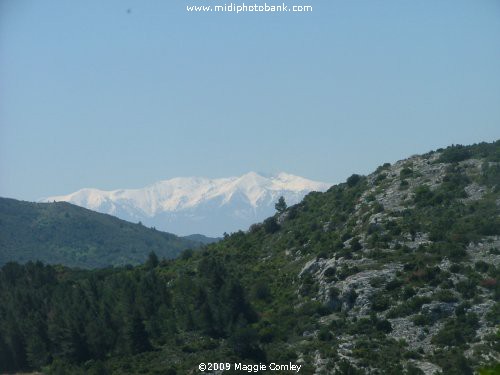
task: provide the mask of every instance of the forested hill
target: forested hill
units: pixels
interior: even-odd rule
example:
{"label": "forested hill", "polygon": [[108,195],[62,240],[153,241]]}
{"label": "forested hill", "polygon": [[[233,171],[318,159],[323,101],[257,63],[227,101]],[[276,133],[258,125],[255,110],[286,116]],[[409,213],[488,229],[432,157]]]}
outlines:
{"label": "forested hill", "polygon": [[38,260],[51,264],[61,264],[74,267],[91,268],[124,265],[128,264],[136,265],[144,262],[152,250],[161,258],[175,258],[183,249],[199,247],[201,243],[145,227],[140,224],[133,224],[105,214],[98,213],[67,203],[36,203],[0,198],[0,266],[9,261],[25,262]]}
{"label": "forested hill", "polygon": [[423,374],[470,375],[474,373],[493,374],[500,372],[500,217],[500,142],[467,146],[455,146],[381,166],[369,176],[354,175],[323,193],[311,193],[299,204],[287,208],[284,204],[277,205],[278,213],[244,232],[236,232],[198,252],[185,252],[175,260],[159,262],[153,255],[144,265],[134,268],[81,271],[30,263],[23,266],[11,263],[1,268],[0,279],[0,371],[42,370],[49,374],[197,374],[199,362],[301,364],[300,374]]}

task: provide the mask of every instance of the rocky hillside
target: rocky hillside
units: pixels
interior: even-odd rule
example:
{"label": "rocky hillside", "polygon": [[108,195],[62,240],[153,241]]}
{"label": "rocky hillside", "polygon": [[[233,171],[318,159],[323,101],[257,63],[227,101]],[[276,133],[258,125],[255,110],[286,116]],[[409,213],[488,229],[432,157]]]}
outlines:
{"label": "rocky hillside", "polygon": [[[455,146],[382,166],[368,176],[353,175],[324,193],[309,193],[300,204],[286,208],[244,232],[236,232],[198,252],[185,252],[176,260],[158,264],[151,260],[145,266],[109,272],[58,272],[33,264],[21,269],[11,266],[0,271],[0,339],[0,358],[11,365],[6,370],[45,368],[47,373],[141,373],[196,374],[200,362],[285,363],[301,365],[300,374],[457,374],[496,374],[500,369],[500,141],[469,146]],[[45,296],[30,295],[34,314],[27,314],[18,296],[29,294],[41,274],[47,274],[48,285],[38,282],[37,287]],[[26,354],[18,342],[32,342]],[[66,294],[75,298],[60,298]]]}
{"label": "rocky hillside", "polygon": [[[366,342],[366,334],[374,327],[384,333],[385,339],[397,344],[404,353],[401,359],[426,374],[445,373],[468,373],[472,367],[481,363],[499,361],[498,328],[500,313],[498,282],[500,262],[500,227],[499,208],[500,176],[498,141],[495,146],[487,145],[465,148],[458,146],[420,156],[414,156],[391,165],[384,165],[365,178],[351,177],[347,184],[365,184],[364,188],[346,222],[340,223],[334,219],[320,223],[325,234],[332,231],[341,234],[335,253],[321,253],[306,263],[299,273],[302,289],[307,282],[315,287],[313,298],[339,312],[325,317],[331,326],[341,314],[352,328],[340,333],[331,331],[336,337],[337,355],[359,368],[375,371],[364,356],[373,356],[381,347]],[[319,353],[316,360],[318,370],[330,368],[331,361]]]}

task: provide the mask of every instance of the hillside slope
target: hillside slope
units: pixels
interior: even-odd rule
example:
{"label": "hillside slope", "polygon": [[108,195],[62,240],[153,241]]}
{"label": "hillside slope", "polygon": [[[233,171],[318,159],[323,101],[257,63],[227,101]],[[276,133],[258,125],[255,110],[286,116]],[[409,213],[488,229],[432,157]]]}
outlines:
{"label": "hillside slope", "polygon": [[67,266],[89,268],[123,265],[128,264],[136,265],[144,262],[152,250],[160,257],[173,258],[186,248],[198,247],[201,243],[145,227],[139,224],[133,224],[108,215],[98,213],[67,203],[34,203],[0,198],[0,266],[9,261],[25,262],[31,260],[39,260],[49,264],[63,264]]}
{"label": "hillside slope", "polygon": [[[465,147],[456,146],[382,166],[369,176],[352,175],[346,182],[332,187],[326,193],[309,193],[302,202],[251,227],[248,233],[236,232],[199,252],[185,252],[176,260],[124,270],[79,272],[34,265],[4,267],[0,273],[0,361],[7,370],[45,368],[47,373],[199,374],[198,364],[204,362],[297,364],[301,366],[300,374],[471,374],[482,367],[499,368],[500,352],[500,146],[498,142]],[[23,301],[31,301],[29,309]]]}

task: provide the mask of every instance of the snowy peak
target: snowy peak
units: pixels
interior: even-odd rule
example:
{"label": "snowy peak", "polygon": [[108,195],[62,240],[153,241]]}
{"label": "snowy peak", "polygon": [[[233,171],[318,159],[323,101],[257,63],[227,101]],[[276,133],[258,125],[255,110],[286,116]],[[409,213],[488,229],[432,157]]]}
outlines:
{"label": "snowy peak", "polygon": [[[208,233],[203,227],[188,229],[175,232],[172,227],[179,216],[189,216],[197,223],[221,217],[228,219],[235,216],[240,217],[245,216],[248,220],[259,221],[272,213],[272,209],[279,196],[283,195],[289,204],[298,203],[309,191],[326,191],[330,184],[310,180],[282,172],[272,177],[265,177],[255,172],[250,172],[238,177],[212,179],[199,177],[179,177],[161,181],[141,189],[123,189],[108,191],[86,188],[67,195],[49,197],[41,201],[65,201],[97,211],[114,215],[124,219],[133,221],[154,222],[158,228],[177,233],[200,233],[212,235],[221,233]],[[230,227],[222,230],[246,229],[236,223]],[[158,216],[163,216],[163,223],[156,220]],[[256,213],[262,211],[262,216]]]}

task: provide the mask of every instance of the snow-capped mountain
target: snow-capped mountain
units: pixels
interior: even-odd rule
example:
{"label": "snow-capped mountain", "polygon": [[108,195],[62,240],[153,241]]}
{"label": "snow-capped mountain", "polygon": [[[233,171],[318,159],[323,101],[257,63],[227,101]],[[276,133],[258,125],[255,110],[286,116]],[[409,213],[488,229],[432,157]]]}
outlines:
{"label": "snow-capped mountain", "polygon": [[212,236],[219,236],[224,232],[231,232],[241,229],[245,230],[253,223],[261,221],[274,213],[274,205],[280,196],[284,196],[289,205],[297,203],[310,191],[325,191],[331,184],[313,181],[294,175],[283,173],[270,177],[265,177],[252,171],[242,176],[214,179],[195,177],[186,178],[182,177],[161,181],[141,189],[124,189],[109,191],[88,188],[66,195],[49,197],[41,200],[45,202],[66,201],[99,212],[111,214],[123,219],[134,222],[140,221],[145,225],[181,235],[196,233]]}

